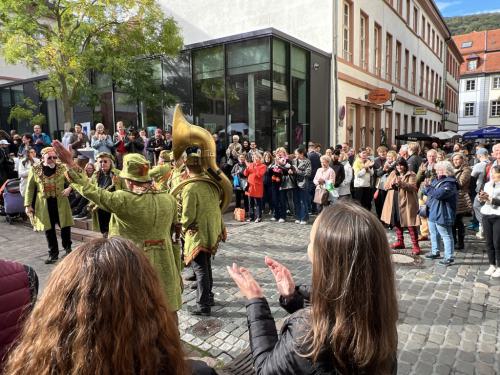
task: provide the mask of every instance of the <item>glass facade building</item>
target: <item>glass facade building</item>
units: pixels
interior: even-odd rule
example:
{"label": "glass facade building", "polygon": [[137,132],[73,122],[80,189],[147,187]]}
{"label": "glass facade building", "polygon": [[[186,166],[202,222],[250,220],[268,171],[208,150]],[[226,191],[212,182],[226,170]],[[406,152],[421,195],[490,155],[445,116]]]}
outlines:
{"label": "glass facade building", "polygon": [[[329,82],[329,56],[323,56],[286,38],[283,34],[278,35],[274,29],[263,35],[243,35],[187,47],[191,51],[193,86],[193,122],[228,141],[232,135],[237,134],[244,139],[255,140],[261,149],[271,150],[284,145],[289,151],[306,144],[311,138],[312,132],[316,134],[324,133],[322,138],[328,139],[328,106],[329,84],[317,87],[318,93],[327,99],[320,111],[311,116],[311,69],[311,61],[319,57],[326,61],[322,73],[326,74],[324,82]],[[317,120],[313,125],[312,117]],[[324,121],[317,121],[322,117]]]}
{"label": "glass facade building", "polygon": [[[154,57],[147,60],[152,64],[154,83],[164,95],[161,101],[150,103],[136,99],[126,90],[115,85],[108,77],[97,74],[92,75],[91,80],[96,89],[97,100],[92,104],[74,106],[74,122],[89,123],[93,129],[97,122],[103,122],[109,132],[114,132],[114,124],[121,119],[127,126],[150,127],[160,126],[168,130],[171,125],[173,103],[181,103],[189,121],[217,134],[227,145],[232,135],[237,134],[244,139],[255,140],[261,149],[270,150],[283,146],[292,151],[310,140],[327,143],[329,134],[330,55],[306,45],[274,29],[267,29],[187,46],[176,58]],[[28,95],[36,103],[40,103],[40,111],[46,115],[48,123],[43,129],[53,136],[59,136],[63,129],[62,110],[56,101],[44,101],[38,97],[34,80],[22,84],[14,83],[0,86],[1,100],[0,117],[2,129],[18,128],[18,132],[30,130],[30,124],[8,124],[6,120],[11,107]]]}

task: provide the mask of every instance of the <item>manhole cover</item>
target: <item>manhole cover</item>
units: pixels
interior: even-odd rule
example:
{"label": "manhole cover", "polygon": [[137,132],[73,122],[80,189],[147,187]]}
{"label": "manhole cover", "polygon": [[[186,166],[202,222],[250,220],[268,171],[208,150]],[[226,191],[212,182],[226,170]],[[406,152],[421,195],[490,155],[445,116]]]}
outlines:
{"label": "manhole cover", "polygon": [[392,259],[395,264],[403,266],[416,267],[422,267],[423,265],[423,258],[417,255],[412,254],[411,251],[405,250],[392,250]]}
{"label": "manhole cover", "polygon": [[192,326],[191,330],[193,334],[199,337],[207,337],[212,336],[219,332],[222,326],[222,322],[220,320],[213,318],[210,319],[202,320]]}

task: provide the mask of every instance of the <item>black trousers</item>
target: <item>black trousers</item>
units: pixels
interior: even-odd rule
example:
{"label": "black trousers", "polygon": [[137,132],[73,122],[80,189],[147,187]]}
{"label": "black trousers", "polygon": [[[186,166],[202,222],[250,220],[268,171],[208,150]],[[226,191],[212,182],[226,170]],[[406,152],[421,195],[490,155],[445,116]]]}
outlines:
{"label": "black trousers", "polygon": [[101,234],[108,233],[109,231],[109,224],[111,216],[111,213],[108,212],[104,210],[98,209],[97,212],[100,230]]}
{"label": "black trousers", "polygon": [[373,197],[372,194],[372,188],[370,187],[357,187],[355,188],[354,189],[353,198],[363,207],[369,211],[371,211],[371,202]]}
{"label": "black trousers", "polygon": [[385,200],[387,195],[387,191],[386,190],[378,189],[378,195],[376,199],[374,199],[374,200],[377,216],[380,219],[382,213]]}
{"label": "black trousers", "polygon": [[249,201],[248,197],[243,190],[235,190],[235,207],[237,208],[241,208],[241,200],[243,199],[244,208],[246,213],[250,212],[249,211]]}
{"label": "black trousers", "polygon": [[263,202],[262,198],[249,197],[250,203],[250,207],[249,214],[251,219],[254,220],[258,218],[262,218],[263,205],[262,202]]}
{"label": "black trousers", "polygon": [[201,252],[192,260],[191,265],[193,270],[196,276],[197,288],[197,299],[196,299],[198,306],[203,309],[210,309],[210,303],[213,296],[212,290],[213,284],[212,272],[211,263],[211,255],[206,252]]}
{"label": "black trousers", "polygon": [[[56,258],[59,254],[59,250],[57,238],[56,233],[56,223],[60,226],[57,202],[57,198],[47,198],[47,204],[51,226],[51,229],[45,231],[45,235],[47,240],[49,252],[49,256]],[[71,249],[72,242],[71,241],[71,227],[69,226],[67,227],[61,228],[61,234],[62,244],[64,249]]]}
{"label": "black trousers", "polygon": [[463,221],[463,214],[456,214],[456,216],[453,228],[453,233],[454,243],[461,245],[465,244],[464,243],[465,231],[465,227]]}
{"label": "black trousers", "polygon": [[495,265],[496,267],[500,267],[500,216],[496,215],[483,215],[482,219],[483,231],[486,241],[488,257],[490,265]]}

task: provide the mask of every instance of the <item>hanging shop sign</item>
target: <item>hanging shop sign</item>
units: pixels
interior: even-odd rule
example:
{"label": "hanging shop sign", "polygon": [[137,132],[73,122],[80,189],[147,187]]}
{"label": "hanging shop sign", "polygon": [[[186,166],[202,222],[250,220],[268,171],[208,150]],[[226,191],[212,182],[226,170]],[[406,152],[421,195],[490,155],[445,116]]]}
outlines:
{"label": "hanging shop sign", "polygon": [[381,88],[376,88],[378,89],[371,90],[368,95],[368,101],[371,103],[380,105],[385,103],[391,99],[391,93],[389,90]]}
{"label": "hanging shop sign", "polygon": [[423,116],[427,115],[427,109],[422,107],[415,107],[414,110],[414,115],[417,116]]}

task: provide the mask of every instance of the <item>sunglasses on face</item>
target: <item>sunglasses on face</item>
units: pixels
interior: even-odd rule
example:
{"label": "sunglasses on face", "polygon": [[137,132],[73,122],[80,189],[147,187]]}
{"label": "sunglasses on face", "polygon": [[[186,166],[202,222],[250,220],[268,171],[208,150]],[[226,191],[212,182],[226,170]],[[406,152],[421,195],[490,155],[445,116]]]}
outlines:
{"label": "sunglasses on face", "polygon": [[49,156],[48,155],[47,160],[57,160],[58,159],[57,156]]}

